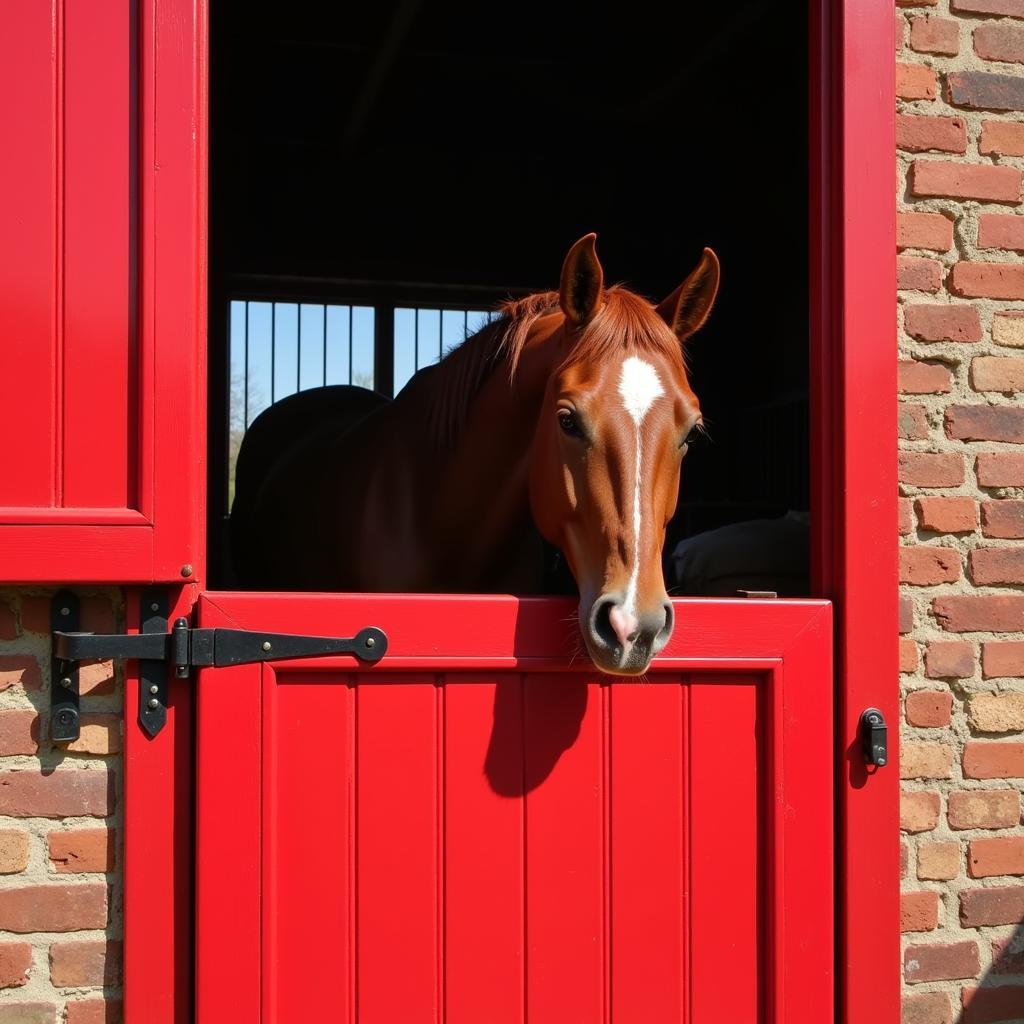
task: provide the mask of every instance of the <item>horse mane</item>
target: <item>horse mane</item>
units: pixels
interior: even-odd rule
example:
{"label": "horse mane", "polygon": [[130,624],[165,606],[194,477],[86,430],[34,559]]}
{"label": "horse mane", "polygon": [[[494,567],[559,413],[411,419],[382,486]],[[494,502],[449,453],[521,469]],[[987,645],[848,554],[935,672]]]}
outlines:
{"label": "horse mane", "polygon": [[[514,379],[530,330],[541,317],[561,312],[558,291],[547,291],[504,301],[498,308],[499,318],[486,325],[452,351],[435,368],[431,378],[436,389],[428,428],[436,444],[443,449],[453,445],[467,418],[472,400],[488,377],[500,363],[506,363],[510,379]],[[619,284],[605,290],[603,307],[580,332],[558,372],[583,361],[600,361],[622,351],[653,352],[683,362],[682,347],[648,300]]]}

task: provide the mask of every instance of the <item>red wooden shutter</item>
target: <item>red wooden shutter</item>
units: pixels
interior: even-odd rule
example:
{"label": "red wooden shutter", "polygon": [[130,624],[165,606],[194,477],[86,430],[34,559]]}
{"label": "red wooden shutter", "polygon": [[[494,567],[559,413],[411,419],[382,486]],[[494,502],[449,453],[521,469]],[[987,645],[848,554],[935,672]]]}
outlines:
{"label": "red wooden shutter", "polygon": [[197,1021],[243,1020],[284,1024],[328,1017],[339,1022],[584,1022],[828,1024],[833,1018],[831,606],[817,601],[679,601],[676,633],[644,682],[603,678],[581,659],[571,661],[570,602],[544,598],[213,593],[200,600],[201,625],[347,636],[370,624],[389,636],[387,656],[372,669],[338,657],[200,670],[198,680]]}
{"label": "red wooden shutter", "polygon": [[0,578],[6,582],[180,580],[185,565],[199,572],[203,473],[202,404],[205,306],[202,259],[204,240],[201,26],[189,2],[94,3],[84,0],[11,0],[0,14],[0,92],[4,97],[5,158],[0,163],[0,212],[4,241],[0,251],[0,367],[6,443],[0,478]]}

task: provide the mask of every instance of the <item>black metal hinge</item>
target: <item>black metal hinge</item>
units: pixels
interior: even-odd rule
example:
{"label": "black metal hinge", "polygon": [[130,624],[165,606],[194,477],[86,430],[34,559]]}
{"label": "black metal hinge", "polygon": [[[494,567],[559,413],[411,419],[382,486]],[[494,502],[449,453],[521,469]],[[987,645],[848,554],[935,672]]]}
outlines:
{"label": "black metal hinge", "polygon": [[172,666],[176,678],[187,678],[193,667],[219,667],[309,657],[349,655],[369,664],[380,660],[387,651],[387,635],[377,627],[366,627],[352,637],[325,637],[219,628],[191,628],[185,618],[178,618],[168,630],[168,596],[165,590],[154,588],[143,593],[139,634],[101,634],[77,632],[77,600],[66,591],[55,596],[53,606],[53,675],[51,719],[51,740],[60,741],[78,739],[79,725],[77,671],[80,660],[135,659],[139,661],[139,723],[148,734],[154,737],[166,724],[168,671]]}

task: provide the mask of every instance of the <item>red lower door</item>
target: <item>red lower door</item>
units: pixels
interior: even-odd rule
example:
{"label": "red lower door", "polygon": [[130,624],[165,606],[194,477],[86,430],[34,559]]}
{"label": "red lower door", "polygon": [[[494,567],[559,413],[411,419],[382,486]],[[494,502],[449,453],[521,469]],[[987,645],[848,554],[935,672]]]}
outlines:
{"label": "red lower door", "polygon": [[388,655],[371,668],[340,657],[201,670],[198,682],[197,1000],[199,1024],[228,1021],[491,1024],[660,1024],[826,1024],[833,1019],[831,608],[823,602],[679,601],[675,638],[644,681],[608,680],[575,655],[571,604],[551,599],[210,594],[200,603],[200,625],[339,637],[376,625],[388,635]]}

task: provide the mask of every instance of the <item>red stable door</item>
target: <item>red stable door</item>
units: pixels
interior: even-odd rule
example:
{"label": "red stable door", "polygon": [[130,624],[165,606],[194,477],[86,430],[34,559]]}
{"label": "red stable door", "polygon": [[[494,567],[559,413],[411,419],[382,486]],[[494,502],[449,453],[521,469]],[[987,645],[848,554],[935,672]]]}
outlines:
{"label": "red stable door", "polygon": [[341,656],[200,670],[198,684],[197,1006],[199,1024],[227,1021],[489,1024],[530,1023],[823,1024],[833,1020],[833,799],[831,605],[816,601],[678,601],[676,635],[645,681],[611,680],[571,657],[570,604],[553,599],[209,594],[199,602],[199,625],[296,634],[351,635],[372,624],[388,634],[387,655],[372,667]]}

